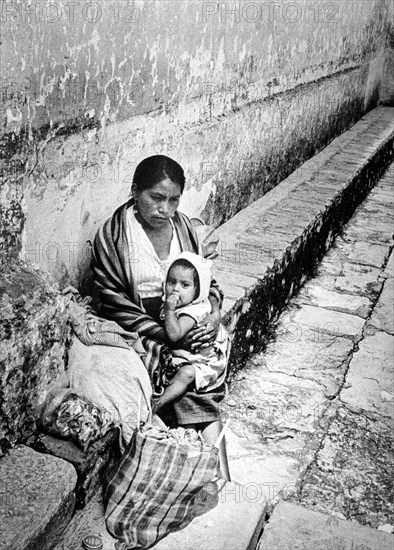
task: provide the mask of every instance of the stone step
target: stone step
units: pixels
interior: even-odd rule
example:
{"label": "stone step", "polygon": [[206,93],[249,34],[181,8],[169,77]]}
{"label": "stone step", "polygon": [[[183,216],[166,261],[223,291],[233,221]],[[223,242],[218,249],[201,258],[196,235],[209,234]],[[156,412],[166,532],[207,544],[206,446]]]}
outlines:
{"label": "stone step", "polygon": [[41,454],[26,446],[17,446],[0,460],[0,550],[50,550],[70,520],[74,509],[75,501],[75,488],[77,477],[74,467],[70,463],[55,457]]}
{"label": "stone step", "polygon": [[77,481],[75,491],[76,500],[75,503],[76,509],[82,509],[101,485],[101,477],[109,462],[115,457],[118,450],[118,446],[117,442],[119,438],[118,430],[111,430],[103,437],[91,444],[85,453],[75,444],[72,441],[60,439],[46,434],[39,433],[29,440],[29,446],[39,452],[52,455],[69,462],[75,467],[77,474]]}
{"label": "stone step", "polygon": [[[237,483],[220,481],[209,483],[199,494],[196,500],[193,521],[183,529],[170,534],[157,543],[153,548],[157,550],[250,550],[255,549],[261,534],[266,516],[266,499],[252,487],[243,486]],[[104,511],[101,494],[98,492],[83,511],[76,515],[65,532],[62,543],[57,546],[55,550],[80,550],[83,537],[94,535],[101,537],[103,544],[103,550],[113,550],[116,540],[111,537],[106,530],[104,516]]]}
{"label": "stone step", "polygon": [[392,550],[394,546],[394,535],[363,526],[353,522],[343,520],[304,508],[300,506],[282,501],[276,507],[265,528],[257,550],[353,550],[357,549],[368,550]]}
{"label": "stone step", "polygon": [[233,340],[233,344],[229,367],[230,377],[243,366],[249,354],[264,346],[273,324],[290,299],[311,274],[345,224],[351,217],[357,206],[363,201],[394,157],[394,109],[390,107],[380,107],[368,113],[348,131],[334,140],[328,147],[307,162],[263,197],[242,210],[217,230],[220,238],[219,256],[214,262],[214,276],[223,290],[225,298],[223,306],[224,320]]}

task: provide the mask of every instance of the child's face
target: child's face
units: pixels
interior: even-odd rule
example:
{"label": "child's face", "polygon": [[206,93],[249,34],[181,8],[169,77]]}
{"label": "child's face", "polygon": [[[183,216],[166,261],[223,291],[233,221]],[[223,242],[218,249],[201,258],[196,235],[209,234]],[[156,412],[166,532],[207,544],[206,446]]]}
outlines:
{"label": "child's face", "polygon": [[168,297],[174,294],[178,294],[178,299],[177,308],[190,304],[195,298],[196,289],[194,281],[194,276],[193,269],[188,269],[178,265],[174,265],[169,271],[166,283],[166,296]]}

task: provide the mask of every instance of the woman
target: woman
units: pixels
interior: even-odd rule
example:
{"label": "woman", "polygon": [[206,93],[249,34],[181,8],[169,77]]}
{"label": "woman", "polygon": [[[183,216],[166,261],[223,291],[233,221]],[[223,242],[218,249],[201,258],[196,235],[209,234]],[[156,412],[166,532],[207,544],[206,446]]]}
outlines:
{"label": "woman", "polygon": [[[186,250],[201,254],[201,246],[189,219],[177,210],[185,182],[184,172],[180,165],[168,157],[161,155],[145,158],[137,167],[133,179],[131,200],[117,209],[113,215],[97,233],[93,246],[92,273],[101,301],[101,315],[116,322],[125,330],[139,334],[146,353],[142,358],[149,373],[154,392],[160,391],[163,367],[169,361],[168,344],[164,329],[159,323],[159,312],[162,301],[162,285],[167,267],[180,252]],[[221,429],[219,404],[224,397],[225,389],[224,385],[209,393],[201,394],[190,392],[173,406],[176,424],[201,430],[206,441],[213,445]],[[209,298],[211,305],[211,314],[198,326],[185,337],[181,347],[195,349],[210,345],[215,339],[220,323],[220,308],[222,296],[216,283],[212,280]],[[223,472],[227,472],[227,462],[223,446],[220,452]]]}

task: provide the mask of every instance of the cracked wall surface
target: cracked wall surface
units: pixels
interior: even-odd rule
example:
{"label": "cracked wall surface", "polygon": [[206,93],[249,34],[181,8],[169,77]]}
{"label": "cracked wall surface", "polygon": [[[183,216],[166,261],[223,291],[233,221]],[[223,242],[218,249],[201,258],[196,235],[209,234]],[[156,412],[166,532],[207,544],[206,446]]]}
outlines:
{"label": "cracked wall surface", "polygon": [[1,55],[3,79],[1,115],[3,156],[1,199],[1,242],[3,259],[22,257],[52,272],[61,284],[84,285],[92,239],[98,227],[128,195],[135,165],[148,154],[163,153],[175,157],[186,168],[187,184],[181,207],[186,213],[201,215],[216,226],[276,185],[284,177],[377,104],[392,31],[389,0],[364,1],[362,11],[355,1],[277,3],[174,1],[104,1],[46,2],[42,0],[4,1],[2,7],[3,46]]}

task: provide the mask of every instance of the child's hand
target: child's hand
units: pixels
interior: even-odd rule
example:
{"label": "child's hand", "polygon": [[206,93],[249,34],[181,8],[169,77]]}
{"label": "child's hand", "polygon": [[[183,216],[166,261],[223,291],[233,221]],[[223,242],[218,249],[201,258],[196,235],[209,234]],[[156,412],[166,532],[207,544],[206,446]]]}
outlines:
{"label": "child's hand", "polygon": [[164,309],[167,311],[175,311],[179,300],[179,295],[176,293],[173,294],[167,297],[166,301],[164,303]]}

